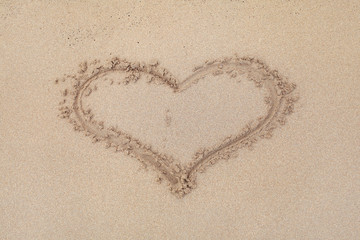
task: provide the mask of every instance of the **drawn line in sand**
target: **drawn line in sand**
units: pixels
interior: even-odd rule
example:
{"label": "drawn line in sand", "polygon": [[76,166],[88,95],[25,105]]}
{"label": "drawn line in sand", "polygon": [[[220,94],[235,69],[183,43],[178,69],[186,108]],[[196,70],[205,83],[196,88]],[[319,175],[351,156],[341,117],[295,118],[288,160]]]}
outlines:
{"label": "drawn line in sand", "polygon": [[[181,82],[176,78],[156,61],[148,63],[138,62],[131,62],[124,59],[114,58],[103,64],[96,60],[90,63],[85,62],[80,64],[78,72],[73,75],[67,75],[61,79],[57,79],[54,83],[70,83],[70,87],[61,91],[63,99],[59,104],[60,118],[68,120],[73,126],[75,131],[81,131],[92,138],[94,142],[104,142],[106,148],[113,148],[117,151],[122,152],[142,162],[145,166],[149,166],[159,173],[158,181],[165,179],[169,184],[171,192],[178,197],[182,197],[196,187],[196,172],[202,172],[209,166],[220,160],[235,157],[238,150],[243,147],[252,148],[255,142],[262,138],[270,138],[274,129],[280,125],[285,124],[285,117],[294,111],[294,104],[298,99],[298,95],[294,92],[295,84],[290,83],[275,70],[270,70],[268,66],[258,59],[247,57],[240,57],[236,56],[209,61],[202,65],[194,68],[193,73]],[[108,126],[101,120],[96,119],[91,109],[85,109],[82,100],[96,90],[95,82],[101,79],[110,81],[110,85],[115,84],[114,80],[109,80],[105,77],[114,72],[124,73],[125,77],[116,84],[123,84],[136,83],[141,76],[145,76],[149,84],[162,84],[169,87],[175,94],[184,91],[207,76],[226,74],[234,79],[244,75],[250,80],[254,82],[256,87],[268,89],[268,96],[265,96],[265,102],[268,107],[267,114],[251,121],[239,133],[224,139],[217,144],[208,148],[197,150],[189,164],[182,164],[171,156],[156,151],[151,145],[145,144],[128,133],[114,126]],[[170,125],[171,118],[167,117],[166,124]]]}

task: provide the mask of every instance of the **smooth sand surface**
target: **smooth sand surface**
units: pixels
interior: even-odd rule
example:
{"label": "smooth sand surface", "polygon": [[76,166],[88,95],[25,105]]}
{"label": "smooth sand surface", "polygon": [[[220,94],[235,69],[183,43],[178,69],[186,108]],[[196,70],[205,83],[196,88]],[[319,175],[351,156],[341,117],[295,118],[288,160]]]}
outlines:
{"label": "smooth sand surface", "polygon": [[[327,239],[360,239],[360,5],[357,1],[156,1],[15,1],[0,0],[0,239]],[[106,62],[115,57],[162,66],[181,82],[193,73],[193,69],[209,60],[234,56],[257,58],[296,85],[299,99],[294,106],[294,113],[286,117],[286,125],[276,128],[271,139],[260,139],[251,151],[245,148],[239,149],[237,157],[218,162],[197,175],[195,188],[181,199],[170,193],[167,181],[157,182],[158,172],[144,168],[142,163],[122,151],[116,152],[74,130],[74,126],[59,116],[59,104],[65,95],[61,80],[84,70],[83,63]],[[267,111],[263,101],[264,92],[252,86],[245,78],[238,82],[234,78],[209,75],[183,92],[174,93],[162,85],[149,85],[140,81],[125,86],[101,82],[83,104],[91,105],[96,116],[130,133],[144,142],[186,164],[199,148],[212,146],[224,137],[239,132],[244,124]]]}

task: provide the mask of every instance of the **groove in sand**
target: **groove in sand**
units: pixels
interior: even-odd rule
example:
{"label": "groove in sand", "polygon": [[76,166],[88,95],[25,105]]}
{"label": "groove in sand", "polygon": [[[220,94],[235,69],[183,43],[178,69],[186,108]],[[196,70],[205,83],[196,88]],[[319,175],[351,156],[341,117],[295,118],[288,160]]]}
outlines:
{"label": "groove in sand", "polygon": [[[98,60],[88,64],[87,62],[80,64],[78,73],[71,75],[67,75],[62,79],[58,79],[54,83],[70,83],[70,87],[66,88],[62,91],[63,100],[59,104],[60,118],[66,119],[74,126],[74,130],[85,132],[85,135],[92,137],[94,142],[104,142],[107,148],[111,147],[137,159],[146,166],[150,166],[160,174],[159,180],[164,179],[168,181],[171,192],[177,196],[182,197],[196,187],[196,173],[204,171],[207,166],[215,164],[219,160],[234,157],[238,149],[245,147],[252,148],[254,143],[261,138],[270,138],[273,130],[279,125],[284,125],[286,115],[293,113],[294,103],[298,100],[298,96],[294,93],[295,85],[288,82],[275,70],[271,70],[263,62],[253,58],[241,57],[236,56],[210,61],[206,61],[204,65],[196,67],[193,73],[184,80],[180,82],[165,69],[159,66],[157,61],[150,63],[130,62],[124,59],[114,58],[102,65]],[[254,82],[256,87],[265,87],[270,95],[265,97],[265,102],[268,106],[267,115],[254,120],[238,133],[223,140],[214,146],[197,151],[189,164],[182,164],[172,157],[154,150],[152,146],[143,144],[140,140],[114,126],[107,126],[102,120],[96,120],[90,109],[84,109],[82,98],[89,95],[96,90],[96,86],[92,87],[91,83],[98,81],[109,74],[116,72],[121,72],[127,75],[119,84],[136,83],[141,76],[145,76],[150,84],[164,84],[177,93],[184,91],[209,75],[215,75],[228,74],[232,79],[245,75],[250,80]],[[110,85],[114,84],[112,79]]]}

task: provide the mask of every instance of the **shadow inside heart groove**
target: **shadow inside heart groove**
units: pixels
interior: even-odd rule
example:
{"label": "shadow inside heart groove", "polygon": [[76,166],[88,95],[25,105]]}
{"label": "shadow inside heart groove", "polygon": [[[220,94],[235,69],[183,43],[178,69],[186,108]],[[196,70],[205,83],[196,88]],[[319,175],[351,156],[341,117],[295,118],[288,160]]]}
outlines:
{"label": "shadow inside heart groove", "polygon": [[285,116],[291,113],[298,97],[294,93],[295,85],[287,82],[275,71],[270,70],[263,62],[252,58],[241,58],[236,57],[208,61],[203,65],[195,68],[193,73],[180,82],[156,62],[148,64],[128,61],[117,58],[112,59],[103,65],[98,62],[82,63],[78,73],[57,81],[71,84],[63,92],[64,100],[60,102],[60,117],[69,120],[74,126],[74,130],[83,131],[96,142],[100,141],[105,142],[107,148],[112,147],[133,157],[156,170],[159,174],[159,179],[167,180],[173,193],[180,197],[191,191],[196,185],[196,174],[221,159],[228,159],[234,156],[239,148],[246,147],[251,148],[258,139],[270,137],[274,128],[285,123]]}

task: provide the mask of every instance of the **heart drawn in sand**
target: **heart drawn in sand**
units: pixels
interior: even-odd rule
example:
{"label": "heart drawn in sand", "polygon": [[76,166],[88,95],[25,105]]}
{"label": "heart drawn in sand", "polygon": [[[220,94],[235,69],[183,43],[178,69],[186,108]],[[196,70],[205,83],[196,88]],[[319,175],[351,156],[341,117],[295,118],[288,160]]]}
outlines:
{"label": "heart drawn in sand", "polygon": [[[235,56],[211,61],[206,61],[204,65],[194,68],[193,73],[184,80],[180,82],[172,75],[155,61],[151,63],[130,62],[124,59],[114,58],[103,64],[98,61],[80,64],[80,68],[77,74],[69,75],[60,80],[56,80],[56,83],[62,82],[72,84],[62,91],[63,99],[60,103],[60,118],[68,119],[73,125],[75,130],[85,132],[86,136],[91,136],[94,142],[104,142],[107,149],[111,147],[132,157],[137,159],[145,165],[150,166],[160,174],[159,179],[165,179],[169,184],[171,192],[180,198],[196,187],[196,173],[204,171],[207,166],[215,164],[219,159],[228,159],[235,156],[239,148],[246,147],[251,148],[256,141],[262,138],[269,138],[276,127],[285,124],[285,116],[293,112],[294,104],[298,98],[294,93],[295,85],[287,82],[276,70],[271,70],[262,62],[256,59],[246,57],[240,58]],[[207,77],[212,76],[227,75],[231,78],[237,78],[244,76],[253,83],[256,88],[265,88],[268,94],[264,97],[265,103],[268,107],[267,113],[263,116],[259,116],[234,134],[223,139],[219,139],[217,144],[203,148],[194,153],[191,162],[183,164],[172,156],[162,153],[150,144],[144,142],[120,127],[111,126],[102,119],[96,119],[91,109],[84,106],[83,99],[96,90],[95,82],[108,81],[110,85],[115,84],[109,75],[121,72],[122,76],[116,84],[124,85],[135,84],[144,78],[148,84],[161,84],[166,86],[176,94],[185,91]]]}

